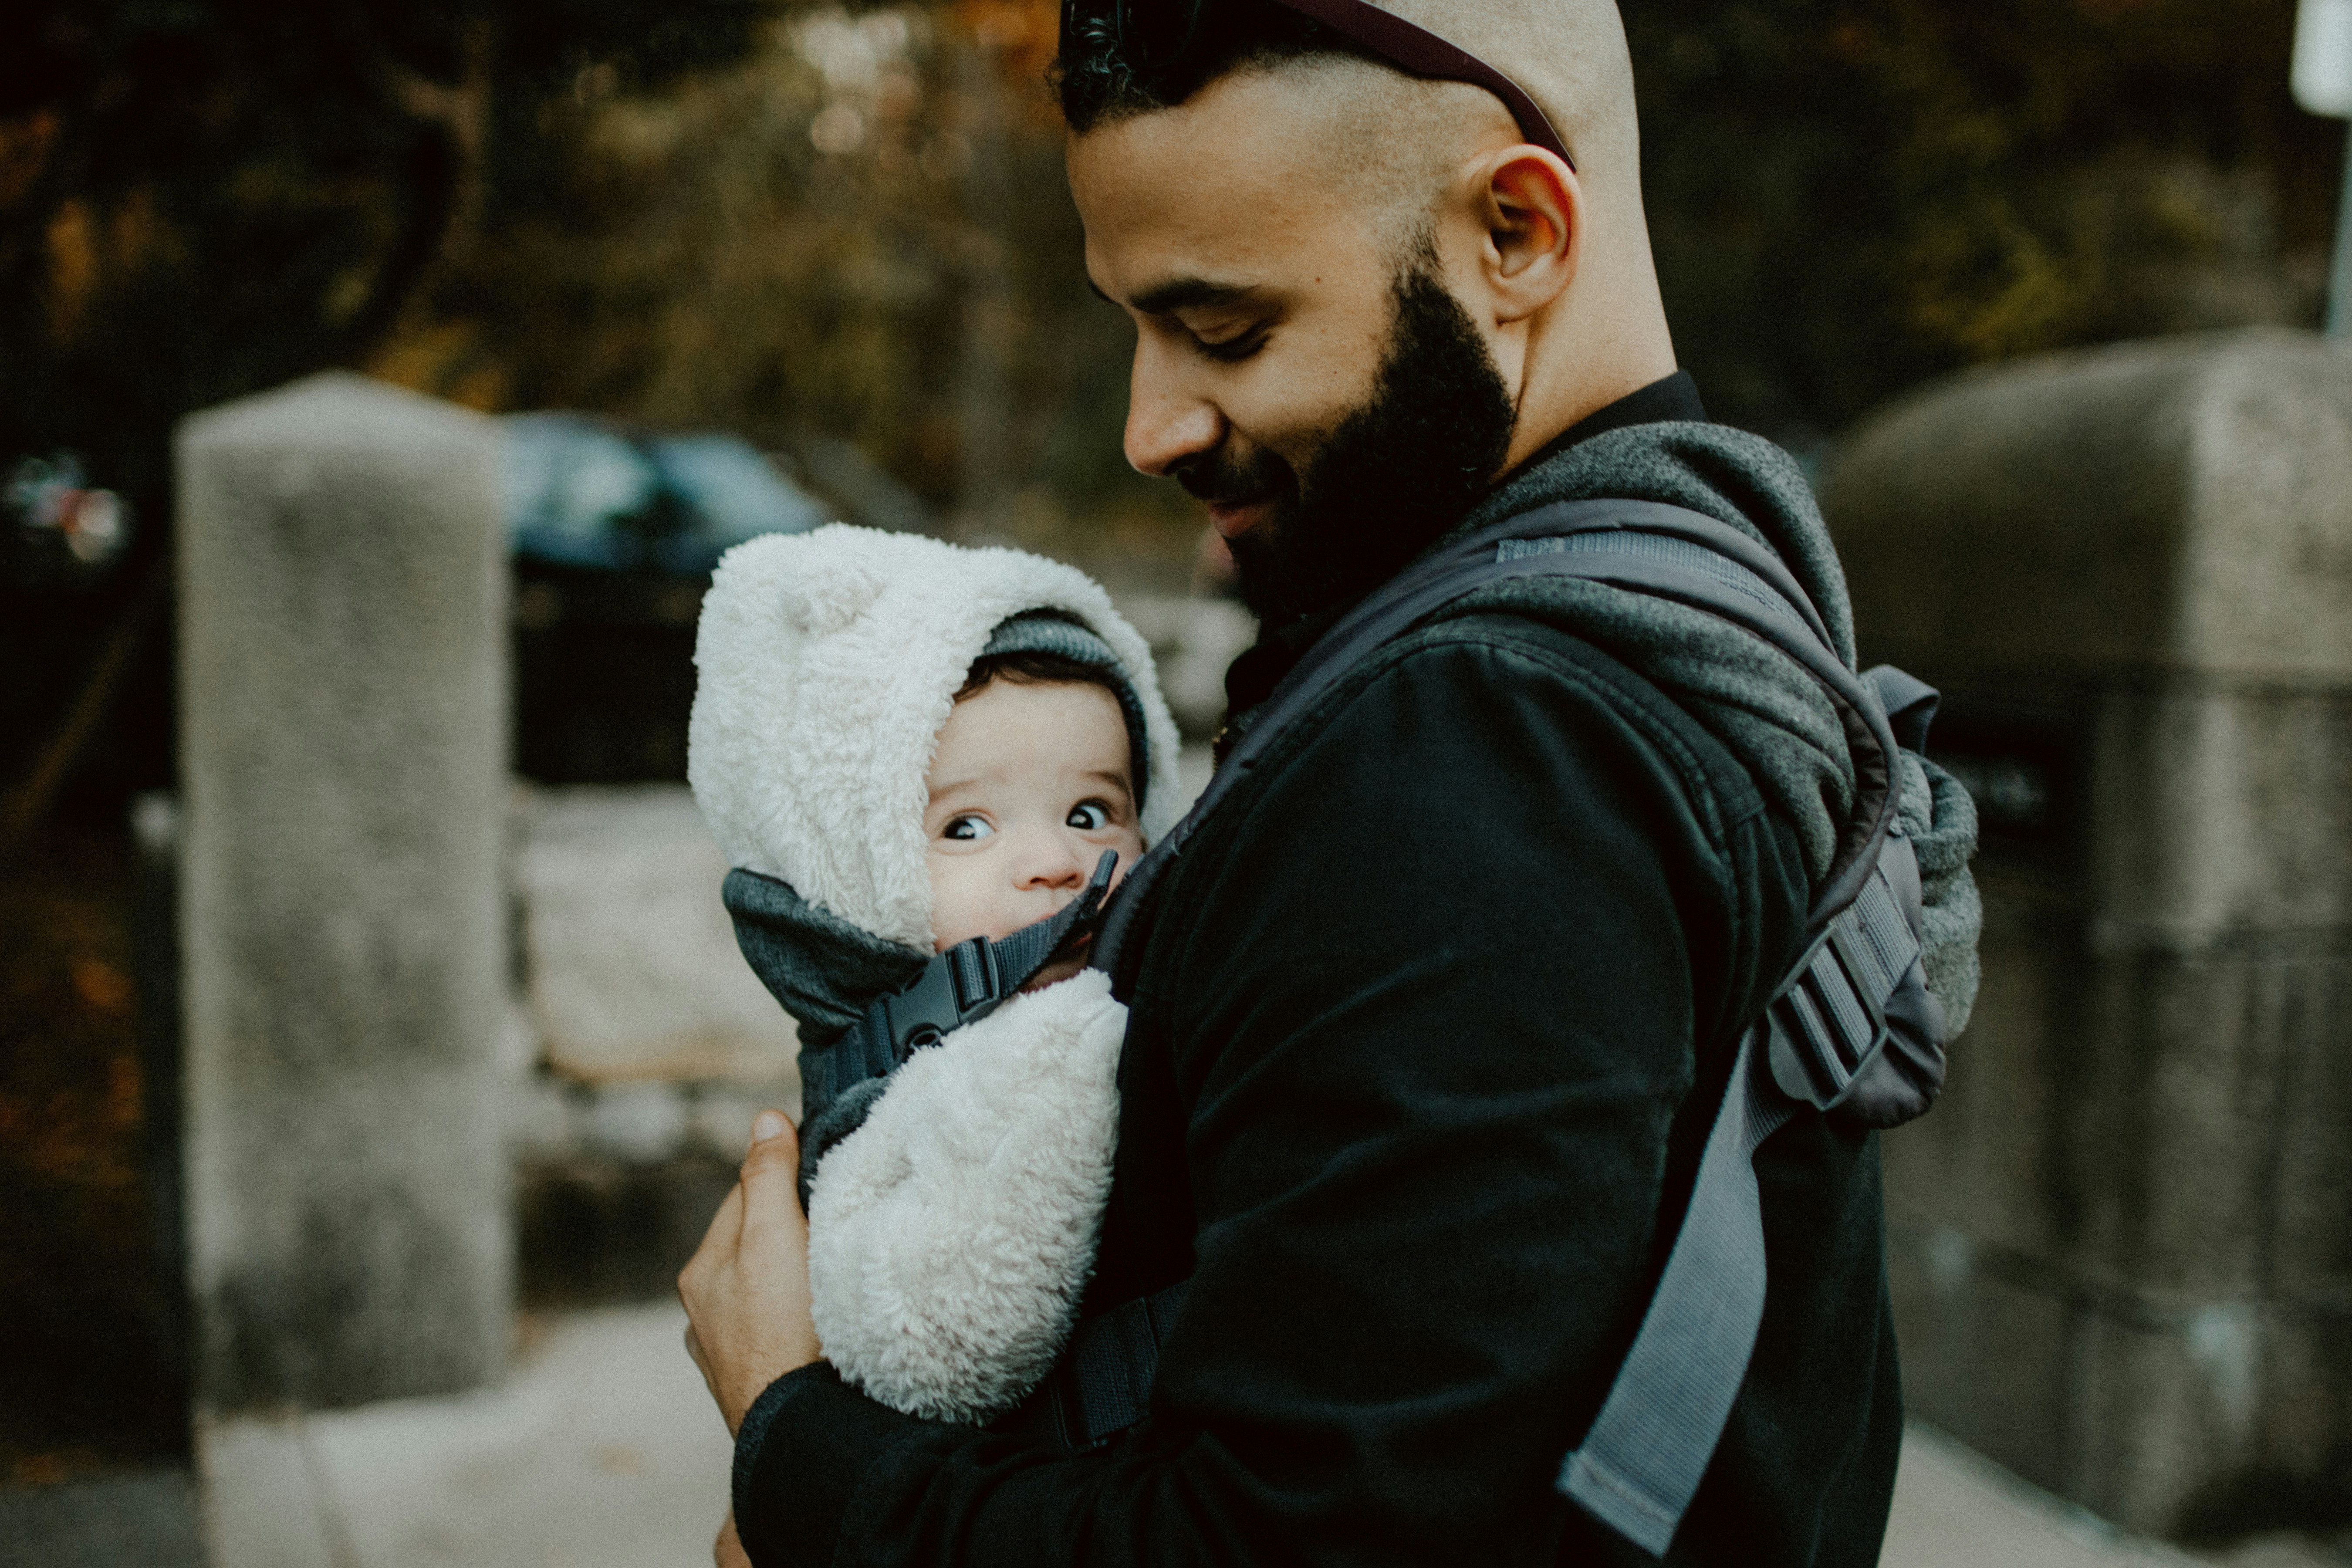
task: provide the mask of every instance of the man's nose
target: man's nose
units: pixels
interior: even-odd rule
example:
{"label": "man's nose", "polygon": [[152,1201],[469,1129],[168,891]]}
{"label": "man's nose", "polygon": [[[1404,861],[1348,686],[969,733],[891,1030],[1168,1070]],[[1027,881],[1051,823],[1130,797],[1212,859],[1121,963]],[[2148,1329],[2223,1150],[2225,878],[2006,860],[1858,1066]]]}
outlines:
{"label": "man's nose", "polygon": [[1224,434],[1224,419],[1215,405],[1186,389],[1168,356],[1155,350],[1146,337],[1138,343],[1130,386],[1130,407],[1124,436],[1125,458],[1137,471],[1155,477],[1166,477],[1182,461],[1215,448]]}

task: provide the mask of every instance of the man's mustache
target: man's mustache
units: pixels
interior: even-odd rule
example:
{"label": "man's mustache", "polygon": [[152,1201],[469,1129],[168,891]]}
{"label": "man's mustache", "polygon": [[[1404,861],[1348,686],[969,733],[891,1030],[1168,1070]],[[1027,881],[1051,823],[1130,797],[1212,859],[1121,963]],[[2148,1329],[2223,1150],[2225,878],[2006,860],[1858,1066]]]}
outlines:
{"label": "man's mustache", "polygon": [[1193,498],[1211,504],[1244,503],[1295,489],[1295,478],[1287,463],[1271,452],[1260,451],[1238,459],[1221,451],[1202,455],[1174,468],[1173,478]]}

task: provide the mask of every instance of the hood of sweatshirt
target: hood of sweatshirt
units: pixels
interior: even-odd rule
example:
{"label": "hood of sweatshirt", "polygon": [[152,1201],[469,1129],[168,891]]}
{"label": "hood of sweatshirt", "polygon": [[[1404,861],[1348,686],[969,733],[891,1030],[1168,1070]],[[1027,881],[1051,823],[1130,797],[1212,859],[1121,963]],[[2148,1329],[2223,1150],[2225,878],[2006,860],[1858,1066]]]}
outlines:
{"label": "hood of sweatshirt", "polygon": [[[1455,603],[1449,615],[1477,614],[1502,607],[1538,617],[1592,641],[1654,681],[1725,742],[1797,829],[1810,871],[1818,879],[1828,867],[1854,801],[1854,772],[1839,713],[1801,666],[1759,638],[1713,616],[1652,595],[1580,580],[1538,576],[1511,580]],[[1715,518],[1769,546],[1786,563],[1822,616],[1845,664],[1855,662],[1851,605],[1836,554],[1803,473],[1783,450],[1760,437],[1719,425],[1675,422],[1626,426],[1586,440],[1515,477],[1478,504],[1457,531],[1468,531],[1549,504],[1605,498],[1673,504]]]}
{"label": "hood of sweatshirt", "polygon": [[[1832,861],[1841,826],[1856,808],[1855,772],[1839,714],[1813,679],[1778,648],[1721,619],[1659,597],[1569,577],[1532,576],[1504,581],[1448,605],[1447,616],[1506,610],[1543,620],[1599,646],[1654,682],[1742,761],[1768,800],[1795,827],[1810,874],[1819,883]],[[1545,505],[1603,498],[1670,503],[1715,518],[1769,546],[1783,560],[1821,614],[1843,661],[1856,665],[1852,606],[1836,552],[1805,476],[1787,452],[1759,437],[1714,423],[1664,422],[1626,426],[1583,441],[1516,475],[1480,502],[1455,531],[1467,532]],[[1974,805],[1955,780],[1906,753],[1900,808],[1919,860],[1926,907],[1925,973],[1956,1036],[1968,1019],[1977,987],[1980,904],[1967,866],[1977,841]]]}

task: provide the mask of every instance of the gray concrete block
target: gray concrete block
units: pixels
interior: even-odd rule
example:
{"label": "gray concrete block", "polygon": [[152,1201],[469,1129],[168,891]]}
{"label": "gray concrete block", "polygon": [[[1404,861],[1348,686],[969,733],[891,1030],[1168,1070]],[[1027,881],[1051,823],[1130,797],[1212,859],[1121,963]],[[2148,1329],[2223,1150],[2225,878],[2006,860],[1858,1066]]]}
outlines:
{"label": "gray concrete block", "polygon": [[2068,1416],[2070,1315],[2066,1303],[2003,1268],[2015,1258],[1979,1247],[1964,1232],[1950,1228],[1915,1229],[1896,1223],[1890,1226],[1889,1283],[1896,1316],[1907,1409],[2034,1484],[2064,1493],[2069,1472]]}
{"label": "gray concrete block", "polygon": [[508,981],[502,858],[506,745],[506,568],[493,421],[356,376],[329,374],[190,418],[178,446],[188,1207],[199,1400],[218,1412],[288,1403],[315,1407],[472,1385],[496,1375],[509,1334],[511,1236],[496,1059]]}
{"label": "gray concrete block", "polygon": [[2352,857],[2318,851],[2352,838],[2352,694],[2151,673],[2149,679],[2095,690],[2085,875],[2095,939],[2103,946],[2207,947],[2251,931],[2316,931],[2352,923]]}
{"label": "gray concrete block", "polygon": [[1822,492],[1855,596],[1859,634],[1877,658],[1935,659],[2031,676],[2038,667],[2162,668],[2338,681],[2352,676],[2352,358],[2312,334],[2267,330],[2120,344],[2005,364],[1936,384],[1871,419],[1845,444]]}
{"label": "gray concrete block", "polygon": [[1987,919],[1980,946],[1983,976],[1969,1032],[1950,1055],[1946,1088],[1932,1114],[1883,1140],[1890,1220],[1918,1231],[1952,1230],[1980,1243],[2048,1256],[2070,1247],[2078,1202],[2071,1188],[2069,1107],[2079,1059],[2043,1048],[2048,1020],[2072,1018],[2071,1032],[2089,1027],[2079,967],[2082,922],[2071,900],[2035,876],[1979,865]]}

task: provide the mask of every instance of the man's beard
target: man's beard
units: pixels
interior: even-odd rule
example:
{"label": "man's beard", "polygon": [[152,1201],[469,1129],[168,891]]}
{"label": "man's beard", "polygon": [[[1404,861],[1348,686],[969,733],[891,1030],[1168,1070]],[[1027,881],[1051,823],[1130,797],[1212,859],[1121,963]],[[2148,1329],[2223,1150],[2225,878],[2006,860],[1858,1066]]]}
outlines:
{"label": "man's beard", "polygon": [[1516,415],[1505,383],[1470,315],[1443,285],[1425,246],[1401,268],[1393,286],[1395,321],[1368,401],[1344,417],[1298,472],[1265,448],[1238,464],[1216,453],[1178,475],[1189,491],[1205,498],[1276,497],[1274,510],[1257,526],[1229,542],[1241,598],[1268,629],[1360,597],[1394,574],[1454,526],[1486,490],[1507,453]]}

